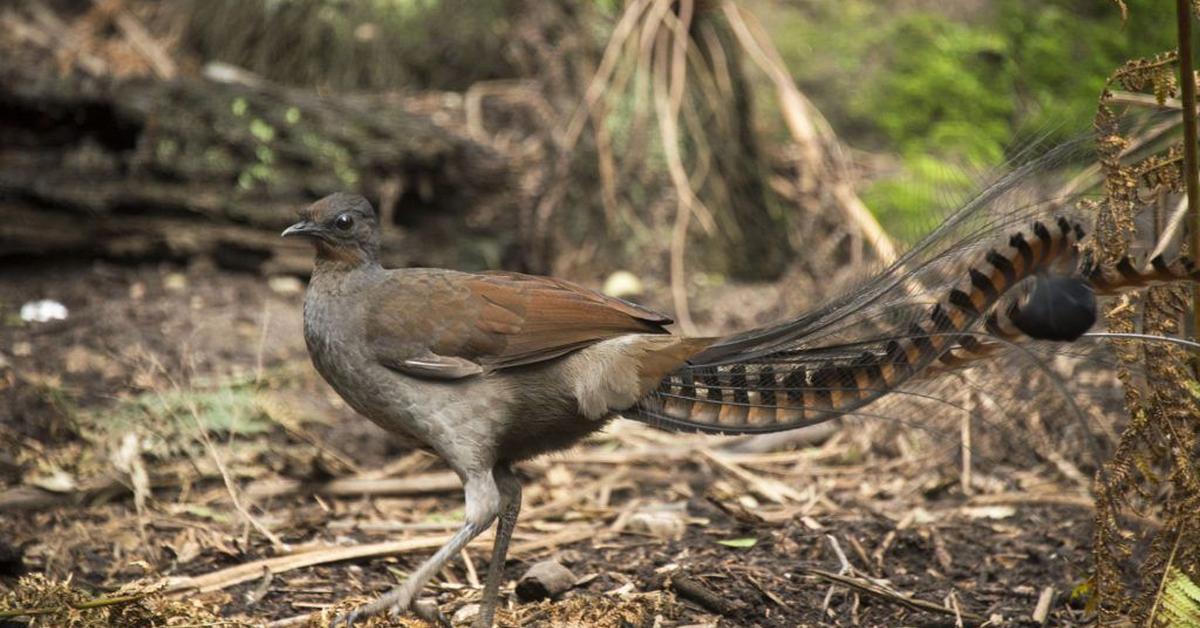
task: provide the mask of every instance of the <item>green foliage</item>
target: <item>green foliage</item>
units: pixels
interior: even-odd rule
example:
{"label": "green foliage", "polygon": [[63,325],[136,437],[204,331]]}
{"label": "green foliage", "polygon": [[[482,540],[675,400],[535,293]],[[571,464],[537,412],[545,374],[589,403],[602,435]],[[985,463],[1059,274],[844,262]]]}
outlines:
{"label": "green foliage", "polygon": [[1082,0],[1055,0],[1047,2],[1028,0],[1005,0],[1001,5],[998,27],[1012,43],[1017,73],[1014,96],[1026,108],[1024,121],[1033,128],[1045,128],[1066,119],[1070,126],[1061,132],[1071,133],[1087,127],[1095,112],[1097,99],[1109,74],[1127,60],[1175,48],[1175,21],[1173,4],[1156,0],[1126,0],[1129,12],[1128,21],[1123,24],[1116,4],[1110,1]]}
{"label": "green foliage", "polygon": [[1161,600],[1162,609],[1161,616],[1162,624],[1166,626],[1195,626],[1200,617],[1200,587],[1182,571],[1177,568],[1171,568],[1167,575],[1168,579],[1162,593]]}
{"label": "green foliage", "polygon": [[258,393],[253,386],[235,385],[204,389],[184,389],[146,392],[120,401],[111,408],[94,413],[89,420],[93,439],[104,440],[104,435],[117,435],[129,431],[147,431],[159,437],[154,453],[165,456],[176,452],[196,449],[197,428],[216,435],[234,434],[247,435],[264,433],[270,429],[274,422],[259,402]]}
{"label": "green foliage", "polygon": [[1127,60],[1174,47],[1173,5],[1155,0],[1128,0],[1129,21],[1122,25],[1119,7],[1103,0],[998,0],[987,3],[912,3],[905,6],[861,0],[812,0],[795,9],[771,1],[758,7],[802,89],[812,98],[842,136],[852,145],[902,156],[898,170],[867,188],[863,196],[885,225],[901,234],[917,231],[947,201],[971,189],[971,178],[952,171],[979,171],[1000,166],[1012,147],[1026,143],[1030,128],[1050,142],[1088,129],[1106,76]]}
{"label": "green foliage", "polygon": [[861,195],[864,202],[876,211],[881,224],[888,233],[902,241],[914,239],[926,232],[931,223],[941,215],[939,211],[957,206],[975,186],[972,179],[964,173],[963,169],[931,154],[914,150],[905,154],[904,167],[898,174],[879,180],[865,189]]}
{"label": "green foliage", "polygon": [[904,155],[915,158],[930,154],[960,154],[972,163],[993,163],[999,160],[1009,135],[1009,124],[1014,108],[1012,100],[1004,95],[1012,91],[1015,73],[1011,71],[1008,41],[998,33],[953,22],[934,14],[914,13],[900,20],[891,28],[884,31],[884,37],[904,52],[894,56],[888,72],[881,75],[875,84],[862,91],[857,106],[866,114],[871,113],[875,124]]}

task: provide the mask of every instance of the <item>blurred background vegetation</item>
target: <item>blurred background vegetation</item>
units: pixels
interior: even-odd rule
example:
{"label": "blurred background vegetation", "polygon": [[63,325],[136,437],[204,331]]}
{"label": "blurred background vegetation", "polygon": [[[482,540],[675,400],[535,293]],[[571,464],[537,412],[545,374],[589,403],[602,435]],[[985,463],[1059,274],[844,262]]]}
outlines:
{"label": "blurred background vegetation", "polygon": [[[869,0],[754,0],[743,3],[761,19],[801,90],[827,118],[839,137],[857,151],[870,181],[860,193],[890,233],[903,240],[929,226],[930,208],[943,208],[978,183],[968,172],[982,173],[1000,166],[1012,150],[1036,138],[1053,142],[1085,130],[1107,75],[1127,59],[1147,56],[1173,47],[1173,10],[1169,3],[1141,0],[1118,3],[1102,0],[994,0],[876,2]],[[186,41],[199,55],[244,67],[271,80],[332,90],[430,89],[464,91],[478,81],[521,78],[525,70],[513,61],[514,14],[520,7],[514,0],[373,0],[365,3],[336,0],[194,0]],[[756,123],[770,136],[782,141],[787,135],[766,77],[754,76]],[[588,13],[595,47],[600,47],[625,5],[617,0],[594,0],[591,6],[563,6]]]}
{"label": "blurred background vegetation", "polygon": [[[1148,0],[1001,0],[991,1],[749,0],[732,5],[708,0],[667,4],[610,0],[540,3],[523,0],[187,0],[175,4],[51,2],[62,16],[101,26],[76,47],[52,45],[55,27],[40,39],[62,67],[76,49],[110,61],[102,75],[159,75],[204,76],[277,90],[270,97],[219,93],[203,82],[187,94],[112,96],[118,108],[170,124],[147,125],[159,147],[117,168],[142,177],[149,162],[162,171],[135,205],[162,205],[162,185],[183,180],[223,197],[216,213],[187,190],[169,195],[195,213],[273,229],[290,208],[345,186],[362,192],[411,236],[398,263],[476,268],[499,267],[600,279],[616,269],[638,266],[648,276],[673,276],[676,310],[685,309],[684,265],[701,281],[774,280],[788,273],[830,276],[865,259],[887,261],[894,251],[870,247],[884,233],[901,244],[924,232],[1020,147],[1087,132],[1106,76],[1124,61],[1171,48],[1170,6]],[[124,27],[103,20],[126,9],[143,21],[165,60],[138,66],[139,48],[113,55],[101,42]],[[42,207],[98,210],[87,185],[70,196],[41,183],[43,165],[29,166],[30,183],[9,184]],[[43,2],[10,13],[29,30],[45,27]],[[166,103],[202,100],[207,112],[186,118]],[[677,32],[686,21],[686,62],[676,76]],[[35,93],[21,106],[36,111],[64,94]],[[196,121],[229,117],[213,127],[221,139],[188,127]],[[620,48],[611,48],[626,15],[638,17]],[[796,89],[810,110],[799,112],[783,93]],[[108,174],[74,172],[67,186],[91,176],[110,183]],[[797,135],[797,115],[820,137]],[[673,101],[661,110],[653,99],[669,92]],[[43,85],[23,74],[13,84]],[[123,140],[144,150],[141,136]],[[752,24],[728,12],[735,5]],[[238,246],[258,250],[259,239]]]}
{"label": "blurred background vegetation", "polygon": [[975,181],[961,173],[997,168],[1012,150],[1030,141],[1034,135],[1053,141],[1085,131],[1108,74],[1128,59],[1147,56],[1174,47],[1173,9],[1170,3],[1141,0],[1126,1],[1128,20],[1115,2],[1088,0],[1018,0],[880,3],[861,0],[815,0],[802,2],[762,2],[757,5],[798,83],[834,126],[843,141],[856,148],[893,157],[862,192],[865,201],[894,235],[903,236],[928,225],[927,211],[947,203],[941,195],[969,192]]}

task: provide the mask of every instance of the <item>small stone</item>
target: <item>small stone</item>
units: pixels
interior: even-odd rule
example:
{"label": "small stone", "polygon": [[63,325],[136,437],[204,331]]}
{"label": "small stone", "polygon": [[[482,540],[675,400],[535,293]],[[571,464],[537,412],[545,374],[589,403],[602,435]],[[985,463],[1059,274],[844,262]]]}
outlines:
{"label": "small stone", "polygon": [[605,282],[602,290],[604,294],[620,298],[642,294],[644,291],[644,285],[639,277],[628,271],[622,270],[618,270],[609,275]]}
{"label": "small stone", "polygon": [[15,343],[14,344],[12,350],[13,355],[19,357],[27,357],[32,355],[32,344],[26,341],[20,341]]}
{"label": "small stone", "polygon": [[303,291],[303,285],[301,281],[295,277],[283,275],[275,276],[268,279],[268,286],[275,292],[279,294],[297,294]]}
{"label": "small stone", "polygon": [[452,620],[452,624],[457,625],[464,625],[473,622],[479,615],[481,607],[479,603],[471,603],[463,606],[453,613]]}
{"label": "small stone", "polygon": [[561,564],[553,560],[544,560],[533,565],[518,582],[516,589],[517,596],[523,602],[530,602],[555,597],[570,589],[576,583],[576,578],[572,572]]}
{"label": "small stone", "polygon": [[10,368],[11,364],[7,357],[0,351],[0,372]]}
{"label": "small stone", "polygon": [[555,555],[556,560],[565,565],[572,565],[583,560],[583,555],[580,551],[572,549],[563,549]]}
{"label": "small stone", "polygon": [[184,290],[188,284],[186,276],[181,273],[169,273],[164,279],[164,286],[167,290],[176,292]]}
{"label": "small stone", "polygon": [[686,527],[686,523],[684,519],[679,513],[661,510],[635,512],[628,520],[626,528],[632,531],[644,533],[663,540],[677,540],[683,537]]}

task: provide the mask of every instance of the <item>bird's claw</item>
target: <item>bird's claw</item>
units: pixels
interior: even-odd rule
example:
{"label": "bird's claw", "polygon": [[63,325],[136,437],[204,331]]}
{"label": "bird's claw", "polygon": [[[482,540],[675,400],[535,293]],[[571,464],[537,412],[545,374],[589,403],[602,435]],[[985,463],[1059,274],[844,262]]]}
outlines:
{"label": "bird's claw", "polygon": [[445,628],[451,628],[451,623],[434,602],[427,600],[419,600],[412,603],[410,609],[414,615],[427,622]]}
{"label": "bird's claw", "polygon": [[[407,610],[419,618],[429,623],[446,628],[451,628],[451,623],[434,602],[426,600],[419,600],[409,603],[407,609],[398,604],[390,608],[391,613],[396,616],[403,615]],[[330,628],[352,628],[356,622],[375,614],[369,605],[358,607],[349,612],[338,615],[330,624]]]}
{"label": "bird's claw", "polygon": [[360,613],[361,607],[359,607],[347,613],[341,613],[332,620],[330,624],[330,628],[351,628],[355,622],[362,618]]}

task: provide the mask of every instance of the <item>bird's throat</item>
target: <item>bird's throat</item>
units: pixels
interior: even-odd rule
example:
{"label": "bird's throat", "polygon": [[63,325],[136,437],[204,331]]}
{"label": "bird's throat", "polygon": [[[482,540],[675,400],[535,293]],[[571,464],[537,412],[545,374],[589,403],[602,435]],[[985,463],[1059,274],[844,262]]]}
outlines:
{"label": "bird's throat", "polygon": [[318,240],[316,244],[316,259],[315,272],[329,271],[336,272],[344,272],[371,264],[372,260],[358,247],[335,246],[323,241]]}

